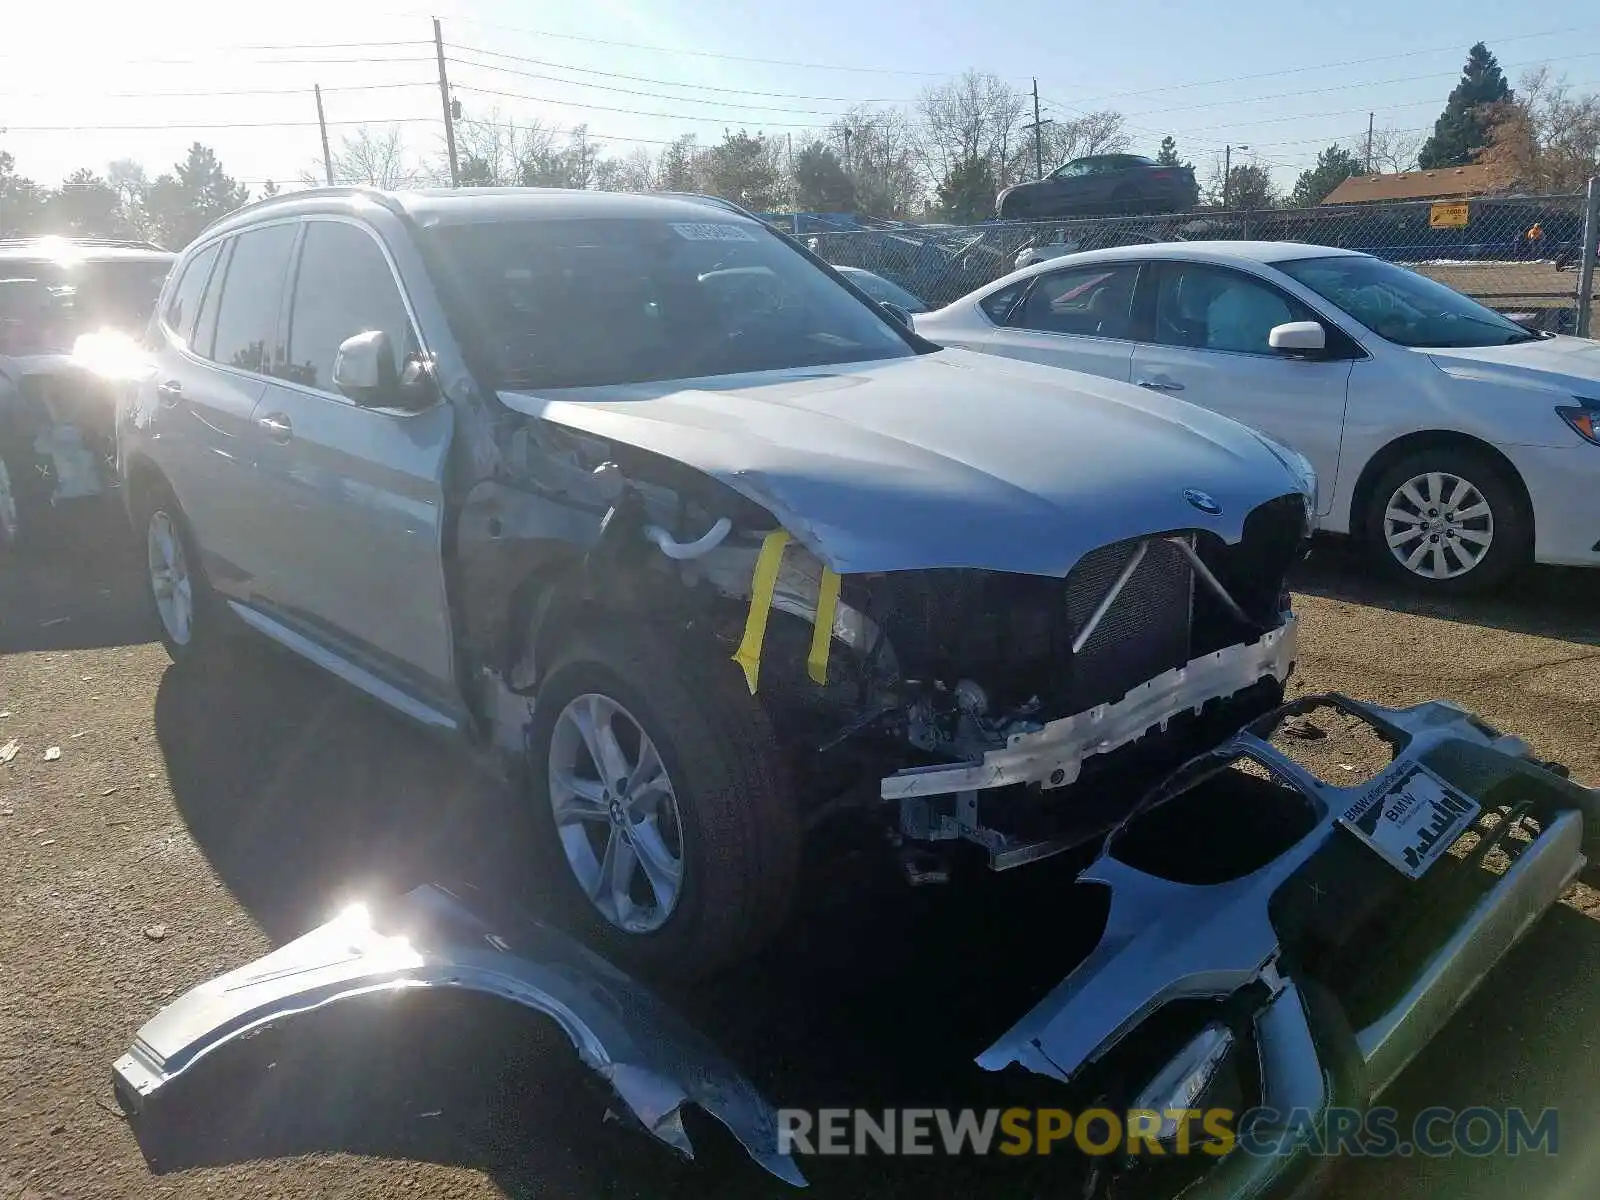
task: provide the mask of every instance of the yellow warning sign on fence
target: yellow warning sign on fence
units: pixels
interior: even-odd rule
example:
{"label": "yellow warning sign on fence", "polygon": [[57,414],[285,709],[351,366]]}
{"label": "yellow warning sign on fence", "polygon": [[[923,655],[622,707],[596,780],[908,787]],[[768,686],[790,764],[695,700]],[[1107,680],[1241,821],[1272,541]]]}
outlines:
{"label": "yellow warning sign on fence", "polygon": [[1465,227],[1469,222],[1469,202],[1436,202],[1431,205],[1430,214],[1430,226],[1434,228],[1452,228]]}

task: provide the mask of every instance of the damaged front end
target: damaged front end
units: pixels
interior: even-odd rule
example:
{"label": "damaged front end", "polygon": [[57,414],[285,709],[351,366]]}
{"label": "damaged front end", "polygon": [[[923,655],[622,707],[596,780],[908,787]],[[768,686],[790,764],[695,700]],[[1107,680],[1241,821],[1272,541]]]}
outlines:
{"label": "damaged front end", "polygon": [[379,907],[352,906],[335,919],[256,961],[194,988],[141,1027],[132,1049],[113,1065],[117,1096],[127,1111],[141,1113],[210,1053],[280,1020],[328,1005],[416,988],[458,989],[498,997],[547,1016],[571,1039],[581,1061],[605,1081],[641,1128],[687,1158],[694,1154],[681,1117],[685,1104],[696,1104],[724,1125],[762,1167],[786,1182],[804,1187],[805,1180],[788,1154],[778,1153],[777,1114],[746,1079],[706,1040],[632,979],[570,938],[540,922],[509,914],[487,918],[484,898],[426,885]]}
{"label": "damaged front end", "polygon": [[[1526,746],[1443,701],[1395,711],[1332,696],[1285,705],[1173,774],[1110,834],[1101,857],[1079,877],[1079,885],[1110,890],[1109,914],[1099,944],[1081,964],[977,1060],[989,1071],[1011,1066],[1118,1098],[1131,1110],[1226,1108],[1240,1115],[1236,1149],[1224,1157],[1128,1161],[1120,1168],[1134,1176],[1176,1172],[1187,1196],[1269,1196],[1298,1185],[1313,1167],[1297,1138],[1334,1106],[1364,1106],[1383,1091],[1600,848],[1600,793],[1569,782],[1562,769],[1533,760]],[[1324,735],[1306,716],[1320,711],[1366,726],[1387,746],[1393,760],[1360,784],[1330,783],[1285,750],[1285,734]]]}

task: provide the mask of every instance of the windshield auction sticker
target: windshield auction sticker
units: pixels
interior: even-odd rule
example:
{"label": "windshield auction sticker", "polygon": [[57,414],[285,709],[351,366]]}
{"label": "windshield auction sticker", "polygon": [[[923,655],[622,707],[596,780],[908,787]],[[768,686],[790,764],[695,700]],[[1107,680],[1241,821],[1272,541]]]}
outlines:
{"label": "windshield auction sticker", "polygon": [[671,228],[686,240],[703,241],[726,241],[753,242],[757,240],[754,234],[739,225],[720,223],[672,223]]}

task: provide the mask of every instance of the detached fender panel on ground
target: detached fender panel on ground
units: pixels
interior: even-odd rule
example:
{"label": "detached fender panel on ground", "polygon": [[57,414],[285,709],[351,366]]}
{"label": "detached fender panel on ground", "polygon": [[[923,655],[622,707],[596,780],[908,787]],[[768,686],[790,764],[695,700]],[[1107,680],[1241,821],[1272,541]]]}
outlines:
{"label": "detached fender panel on ground", "polygon": [[427,884],[379,907],[352,906],[329,922],[256,961],[191,989],[144,1025],[129,1052],[114,1064],[115,1087],[123,1107],[137,1114],[156,1101],[163,1088],[218,1048],[282,1019],[337,1003],[413,988],[457,988],[510,1000],[551,1018],[569,1036],[582,1062],[609,1083],[628,1110],[653,1136],[690,1158],[694,1153],[682,1122],[683,1105],[696,1103],[728,1128],[757,1163],[784,1181],[803,1187],[806,1181],[790,1157],[777,1151],[777,1113],[704,1037],[624,973],[558,931],[521,915],[497,914],[491,922],[477,894]]}

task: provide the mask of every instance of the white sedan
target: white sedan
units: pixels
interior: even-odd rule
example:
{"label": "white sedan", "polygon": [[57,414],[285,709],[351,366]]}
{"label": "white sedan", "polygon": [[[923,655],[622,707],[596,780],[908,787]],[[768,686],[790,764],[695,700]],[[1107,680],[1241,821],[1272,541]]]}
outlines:
{"label": "white sedan", "polygon": [[1233,417],[1301,452],[1317,471],[1320,528],[1365,538],[1386,570],[1433,591],[1479,590],[1501,582],[1524,561],[1600,566],[1600,342],[1531,332],[1436,281],[1368,255],[1313,245],[1225,241],[1141,245],[1070,255],[1022,269],[939,310],[915,317],[917,332],[938,343],[1082,371],[1135,384]]}

